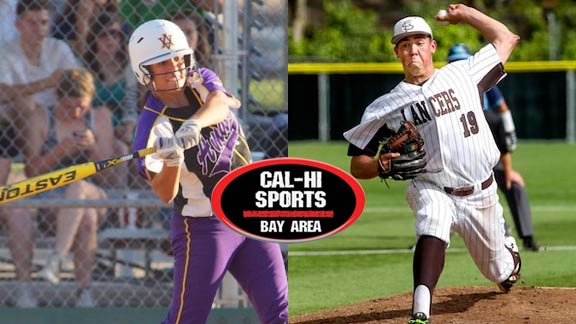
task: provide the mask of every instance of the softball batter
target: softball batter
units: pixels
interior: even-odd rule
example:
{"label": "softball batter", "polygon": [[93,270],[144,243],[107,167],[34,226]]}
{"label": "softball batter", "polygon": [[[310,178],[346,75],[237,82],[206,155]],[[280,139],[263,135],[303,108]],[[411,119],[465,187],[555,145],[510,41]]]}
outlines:
{"label": "softball batter", "polygon": [[173,299],[168,314],[163,323],[206,323],[215,294],[227,269],[233,275],[248,296],[262,323],[274,324],[287,323],[287,279],[279,244],[249,239],[231,230],[212,214],[210,199],[214,187],[221,178],[232,170],[251,161],[250,153],[240,125],[228,107],[239,108],[239,102],[227,93],[217,75],[208,69],[197,67],[195,59],[184,34],[174,23],[164,20],[151,20],[139,26],[130,37],[129,50],[132,68],[138,80],[150,90],[138,122],[134,147],[135,151],[153,145],[158,149],[157,153],[140,160],[138,164],[140,173],[146,178],[159,198],[166,202],[173,202],[174,210],[171,222],[172,250],[175,259]]}
{"label": "softball batter", "polygon": [[446,249],[450,242],[450,232],[455,231],[462,237],[477,267],[486,278],[496,283],[504,291],[509,290],[519,277],[520,261],[515,241],[505,239],[502,212],[492,171],[500,155],[484,116],[481,95],[505,76],[503,65],[520,39],[503,24],[468,6],[457,4],[448,6],[448,15],[435,18],[452,24],[465,23],[478,30],[489,43],[469,59],[450,64],[438,70],[434,68],[432,57],[437,47],[430,26],[420,17],[407,17],[395,23],[392,41],[396,55],[402,63],[405,79],[390,92],[378,98],[367,107],[359,125],[343,134],[350,143],[348,153],[351,158],[351,172],[356,178],[371,179],[384,172],[394,172],[393,159],[398,157],[398,153],[388,153],[375,158],[379,141],[399,128],[401,120],[409,120],[415,124],[423,137],[427,163],[426,173],[415,177],[407,187],[407,200],[415,216],[417,242],[413,263],[414,288],[411,323],[429,323],[433,292],[443,269]]}

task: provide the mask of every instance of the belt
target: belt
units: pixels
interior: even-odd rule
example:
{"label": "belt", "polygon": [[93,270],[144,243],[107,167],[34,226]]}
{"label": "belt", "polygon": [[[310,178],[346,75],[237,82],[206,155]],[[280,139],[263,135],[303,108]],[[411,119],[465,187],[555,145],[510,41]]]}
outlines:
{"label": "belt", "polygon": [[[470,187],[452,188],[448,187],[444,187],[444,191],[449,194],[456,196],[466,196],[470,195],[475,192],[474,191],[474,186],[468,186]],[[481,189],[483,190],[487,188],[493,183],[494,179],[493,175],[491,173],[490,177],[481,183]]]}

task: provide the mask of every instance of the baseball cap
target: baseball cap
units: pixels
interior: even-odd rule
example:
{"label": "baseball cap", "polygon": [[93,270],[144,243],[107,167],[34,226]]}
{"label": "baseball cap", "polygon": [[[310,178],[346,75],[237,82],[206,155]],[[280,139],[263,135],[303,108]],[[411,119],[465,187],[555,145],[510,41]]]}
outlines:
{"label": "baseball cap", "polygon": [[432,39],[432,31],[430,27],[426,21],[422,18],[417,16],[410,16],[402,19],[397,22],[394,27],[394,35],[391,41],[395,46],[399,40],[412,35],[421,34],[429,35]]}
{"label": "baseball cap", "polygon": [[454,44],[449,50],[448,57],[447,59],[449,63],[456,61],[465,59],[471,56],[470,49],[469,51],[468,47],[463,44]]}

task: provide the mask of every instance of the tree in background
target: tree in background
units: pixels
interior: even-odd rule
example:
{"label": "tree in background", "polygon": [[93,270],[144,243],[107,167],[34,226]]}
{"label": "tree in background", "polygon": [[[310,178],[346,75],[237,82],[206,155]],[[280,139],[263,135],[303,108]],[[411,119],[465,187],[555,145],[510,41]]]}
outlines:
{"label": "tree in background", "polygon": [[[437,11],[447,5],[446,1],[428,0],[401,0],[396,2],[381,0],[342,0],[322,1],[320,8],[317,1],[297,0],[288,0],[293,14],[290,21],[289,57],[291,62],[302,61],[346,62],[396,62],[390,41],[393,23],[404,16],[417,15],[424,17],[434,30],[443,30],[434,35],[438,43],[436,57],[446,57],[448,49],[452,44],[465,42],[474,52],[486,42],[479,33],[465,25],[438,26],[433,17]],[[576,38],[576,7],[571,0],[501,0],[497,1],[481,0],[472,0],[464,2],[485,12],[510,26],[513,31],[521,36],[521,42],[511,56],[510,61],[559,60],[576,60],[576,43],[569,41]]]}
{"label": "tree in background", "polygon": [[[294,29],[290,28],[289,52],[293,60],[304,60],[340,62],[344,61],[389,61],[394,59],[389,40],[391,34],[378,25],[378,15],[374,12],[361,9],[353,5],[352,1],[348,0],[328,1],[322,1],[325,14],[322,25],[317,28],[305,28],[303,36],[300,27],[296,38],[303,37],[299,40],[294,40]],[[297,19],[296,24],[302,26],[302,21]],[[299,5],[307,1],[298,1]]]}

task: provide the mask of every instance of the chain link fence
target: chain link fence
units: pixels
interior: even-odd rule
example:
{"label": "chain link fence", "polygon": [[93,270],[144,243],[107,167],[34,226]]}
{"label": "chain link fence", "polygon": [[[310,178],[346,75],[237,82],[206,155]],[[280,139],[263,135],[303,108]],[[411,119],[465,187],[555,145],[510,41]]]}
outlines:
{"label": "chain link fence", "polygon": [[[69,165],[121,155],[131,151],[134,128],[146,90],[138,84],[131,71],[126,43],[132,30],[145,21],[156,18],[172,19],[186,33],[199,65],[210,68],[219,74],[226,88],[241,100],[242,106],[237,113],[245,127],[255,160],[287,156],[287,0],[254,1],[190,0],[183,1],[155,0],[6,0],[0,2],[0,52],[3,59],[0,63],[0,184],[4,185]],[[162,203],[136,173],[134,164],[126,163],[77,183],[0,206],[0,307],[169,307],[172,287],[172,262],[169,233],[170,208]],[[213,307],[243,307],[248,303],[239,287],[226,276]]]}

